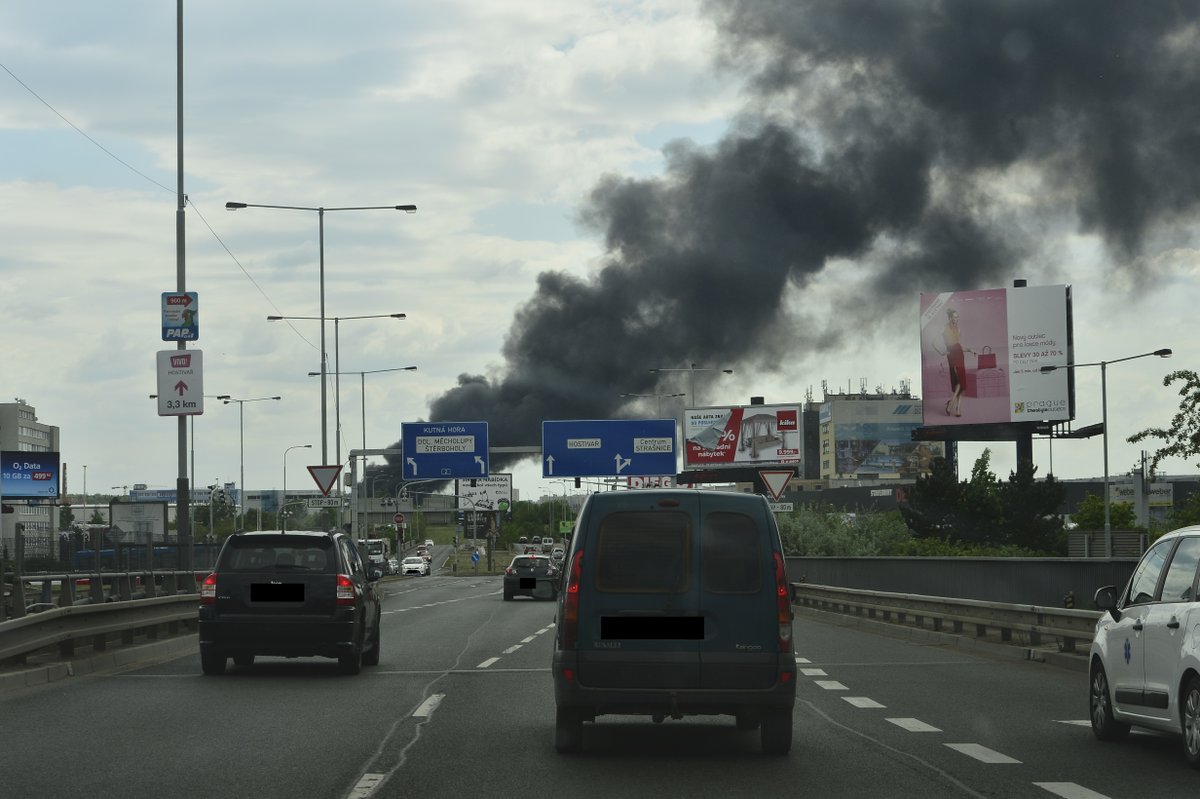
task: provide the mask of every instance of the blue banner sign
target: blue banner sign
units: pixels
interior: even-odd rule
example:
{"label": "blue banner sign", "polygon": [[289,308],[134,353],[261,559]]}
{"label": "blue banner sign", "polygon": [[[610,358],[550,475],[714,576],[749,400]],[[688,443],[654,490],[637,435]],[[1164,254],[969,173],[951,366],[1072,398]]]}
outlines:
{"label": "blue banner sign", "polygon": [[5,499],[53,499],[59,497],[59,452],[47,452],[5,451],[0,454],[0,495]]}

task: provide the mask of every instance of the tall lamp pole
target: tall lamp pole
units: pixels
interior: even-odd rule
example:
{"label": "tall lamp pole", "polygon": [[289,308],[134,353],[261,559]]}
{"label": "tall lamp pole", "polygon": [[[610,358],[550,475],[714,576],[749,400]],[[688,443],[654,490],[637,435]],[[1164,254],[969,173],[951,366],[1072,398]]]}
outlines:
{"label": "tall lamp pole", "polygon": [[[335,317],[331,317],[335,323],[335,364],[333,373],[335,377],[335,451],[336,463],[340,465],[342,461],[340,455],[341,432],[340,417],[340,361],[339,327],[342,320],[350,320],[392,318],[400,320],[406,319],[406,313],[394,313]],[[322,317],[300,316],[284,316],[272,315],[267,317],[267,321],[308,320],[318,320]],[[323,382],[327,374],[323,365],[322,372],[309,372],[310,376],[321,375]]]}
{"label": "tall lamp pole", "polygon": [[246,398],[234,398],[229,395],[219,395],[218,399],[222,400],[225,405],[237,403],[239,407],[239,477],[237,511],[240,522],[244,527],[244,494],[245,490],[244,465],[244,404],[249,402],[268,401],[281,401],[281,396]]}
{"label": "tall lamp pole", "polygon": [[226,202],[226,210],[236,210],[248,208],[260,208],[317,212],[319,223],[319,267],[320,289],[321,351],[321,429],[322,465],[329,465],[327,441],[327,383],[325,376],[327,369],[327,355],[325,333],[325,280],[324,257],[324,216],[327,211],[396,210],[411,214],[416,212],[417,206],[413,204],[382,206],[325,207],[255,204],[236,202]]}
{"label": "tall lamp pole", "polygon": [[698,367],[695,363],[691,363],[687,368],[651,368],[649,371],[656,374],[666,372],[689,372],[690,376],[690,383],[689,404],[695,408],[695,373],[699,371],[705,372],[710,371],[716,372],[717,371],[727,374],[733,374],[734,370],[725,368]]}
{"label": "tall lamp pole", "polygon": [[662,398],[678,398],[688,396],[681,391],[676,393],[624,393],[617,395],[621,398],[658,398],[658,416],[662,418]]}
{"label": "tall lamp pole", "polygon": [[287,470],[286,463],[287,455],[292,449],[301,448],[312,448],[311,444],[295,445],[286,448],[283,454],[283,494],[279,513],[280,517],[280,529],[283,533],[286,529],[286,508],[287,504],[286,487],[286,476]]}
{"label": "tall lamp pole", "polygon": [[[362,449],[366,450],[366,424],[365,401],[365,375],[390,372],[405,371],[416,371],[418,367],[414,365],[410,366],[370,370],[335,372],[335,376],[340,375],[360,375],[361,405],[362,437]],[[307,376],[316,376],[320,374],[319,372],[309,372]]]}
{"label": "tall lamp pole", "polygon": [[1101,370],[1103,446],[1103,464],[1104,474],[1103,478],[1104,494],[1103,500],[1104,516],[1105,558],[1113,558],[1111,519],[1110,484],[1108,448],[1109,436],[1107,413],[1107,401],[1106,374],[1108,365],[1153,356],[1163,358],[1171,356],[1173,351],[1169,348],[1162,349],[1121,358],[1094,362],[1044,366],[1040,368],[1041,373],[1048,373],[1061,369],[1069,369],[1082,367],[1099,366]]}

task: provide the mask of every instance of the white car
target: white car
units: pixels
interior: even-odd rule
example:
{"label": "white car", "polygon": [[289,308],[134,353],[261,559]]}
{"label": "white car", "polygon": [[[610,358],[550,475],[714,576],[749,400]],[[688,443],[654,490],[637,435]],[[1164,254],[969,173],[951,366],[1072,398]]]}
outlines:
{"label": "white car", "polygon": [[1200,604],[1197,600],[1197,567],[1200,562],[1200,525],[1175,530],[1159,538],[1141,558],[1126,587],[1120,593],[1113,585],[1098,590],[1095,596],[1097,607],[1104,612],[1098,621],[1090,653],[1089,705],[1092,730],[1098,739],[1107,741],[1124,739],[1132,725],[1181,734],[1188,763],[1200,769],[1200,615]]}
{"label": "white car", "polygon": [[416,574],[419,576],[427,576],[429,573],[429,567],[425,559],[419,556],[411,556],[405,558],[401,565],[401,575]]}
{"label": "white car", "polygon": [[434,541],[430,539],[426,539],[423,545],[431,552],[434,546],[435,546]]}

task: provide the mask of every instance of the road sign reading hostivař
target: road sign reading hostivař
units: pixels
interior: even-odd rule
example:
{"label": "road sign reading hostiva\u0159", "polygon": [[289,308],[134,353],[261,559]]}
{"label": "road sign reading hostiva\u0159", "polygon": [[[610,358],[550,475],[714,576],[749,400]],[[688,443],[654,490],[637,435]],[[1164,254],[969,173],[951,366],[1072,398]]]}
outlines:
{"label": "road sign reading hostiva\u0159", "polygon": [[674,419],[651,420],[576,420],[544,421],[542,438],[543,458],[543,477],[584,477],[674,475],[677,467],[676,424]]}
{"label": "road sign reading hostiva\u0159", "polygon": [[402,479],[479,478],[488,476],[488,426],[486,422],[419,422],[402,424],[403,468]]}

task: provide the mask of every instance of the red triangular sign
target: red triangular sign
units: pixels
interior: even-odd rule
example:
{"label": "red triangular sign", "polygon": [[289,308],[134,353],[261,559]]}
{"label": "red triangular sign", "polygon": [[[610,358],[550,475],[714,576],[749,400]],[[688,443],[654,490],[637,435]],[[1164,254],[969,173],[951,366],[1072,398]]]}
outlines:
{"label": "red triangular sign", "polygon": [[770,493],[773,500],[778,502],[786,487],[794,475],[794,471],[790,470],[760,470],[759,474],[764,484]]}
{"label": "red triangular sign", "polygon": [[321,465],[316,465],[307,467],[318,487],[322,491],[323,495],[328,496],[331,489],[335,482],[342,468],[341,464],[329,466]]}

